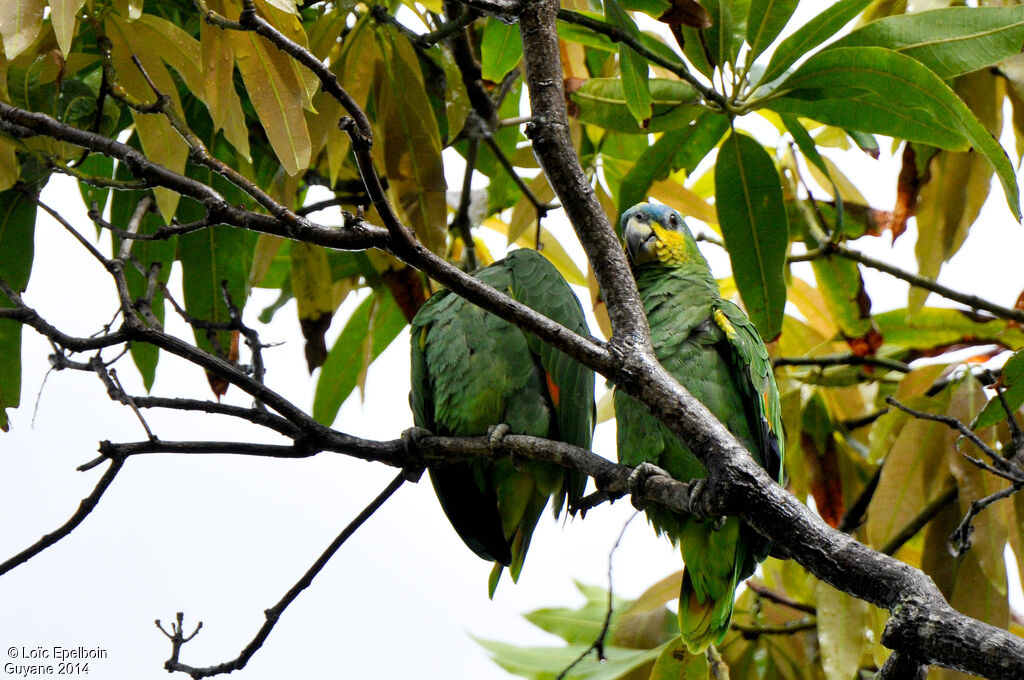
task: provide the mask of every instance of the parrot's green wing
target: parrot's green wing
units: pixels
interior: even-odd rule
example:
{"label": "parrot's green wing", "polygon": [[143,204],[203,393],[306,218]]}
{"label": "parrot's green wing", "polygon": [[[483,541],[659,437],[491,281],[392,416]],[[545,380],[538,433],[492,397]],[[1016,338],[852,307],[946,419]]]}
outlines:
{"label": "parrot's green wing", "polygon": [[[513,433],[556,439],[589,448],[594,425],[593,372],[495,316],[446,291],[431,297],[412,322],[412,386],[410,401],[416,424],[439,434],[455,436],[485,435],[493,425],[507,424]],[[498,563],[490,581],[492,595],[503,566],[508,566],[517,580],[534,528],[550,496],[554,496],[556,515],[568,497],[570,503],[580,496],[586,479],[577,472],[535,461],[519,462],[503,459],[495,461],[463,461],[430,468],[430,476],[442,507],[460,537],[480,557]],[[520,250],[476,273],[476,277],[582,335],[588,332],[579,301],[554,267],[536,251]]]}

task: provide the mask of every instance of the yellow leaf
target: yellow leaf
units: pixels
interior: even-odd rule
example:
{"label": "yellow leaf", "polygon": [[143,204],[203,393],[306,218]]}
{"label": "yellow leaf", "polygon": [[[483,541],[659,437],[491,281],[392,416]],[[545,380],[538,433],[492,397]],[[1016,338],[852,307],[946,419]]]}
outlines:
{"label": "yellow leaf", "polygon": [[653,197],[675,209],[685,216],[689,216],[702,221],[719,233],[717,214],[715,208],[693,191],[670,179],[656,182],[652,185],[649,193]]}
{"label": "yellow leaf", "polygon": [[392,26],[379,26],[376,31],[382,56],[382,76],[377,100],[377,123],[384,143],[374,145],[374,150],[385,170],[389,183],[389,191],[419,240],[430,250],[439,254],[444,252],[447,232],[446,182],[442,162],[440,136],[429,98],[426,93],[417,56],[408,40]]}
{"label": "yellow leaf", "polygon": [[[568,254],[564,248],[551,232],[542,227],[540,238],[540,251],[556,268],[571,285],[587,286],[587,279],[577,265]],[[531,248],[535,245],[534,234],[522,234],[516,242],[520,247]]]}
{"label": "yellow leaf", "polygon": [[[1004,552],[1008,539],[1008,528],[1012,507],[1010,503],[1003,501],[991,505],[974,518],[970,552],[995,592],[1006,597],[1006,580]],[[971,503],[1006,488],[1009,482],[978,468],[965,459],[958,451],[947,449],[949,467],[956,479],[959,490],[958,501],[961,513],[966,513]],[[968,376],[955,391],[947,415],[969,424],[988,400],[978,381]],[[976,432],[979,438],[991,447],[996,447],[995,428],[987,428]],[[961,442],[959,451],[975,457],[985,456],[968,442]]]}
{"label": "yellow leaf", "polygon": [[[903,412],[890,411],[877,422],[872,432],[872,460],[884,454],[885,458],[877,489],[868,508],[866,534],[868,544],[879,549],[904,528],[905,524],[942,492],[948,478],[945,456],[955,437],[951,430],[942,423],[911,418]],[[943,412],[949,403],[949,391],[945,390],[935,397],[916,397],[900,401],[911,407],[930,412]],[[879,452],[890,440],[893,444],[887,450]]]}
{"label": "yellow leaf", "polygon": [[311,154],[311,144],[303,112],[304,89],[295,72],[291,58],[271,45],[261,37],[250,32],[229,31],[238,67],[256,112],[266,132],[268,139],[284,169],[289,175],[294,175],[308,167]]}
{"label": "yellow leaf", "polygon": [[615,417],[613,398],[613,392],[607,389],[597,401],[596,408],[596,422],[599,424],[610,420]]}
{"label": "yellow leaf", "polygon": [[[339,58],[332,68],[342,85],[357,104],[365,110],[369,95],[375,79],[375,68],[380,59],[380,54],[372,29],[372,18],[368,15],[359,21],[346,38]],[[330,177],[332,184],[337,181],[350,149],[350,139],[348,134],[337,128],[337,117],[329,116],[327,110],[320,113],[329,124],[325,141]]]}
{"label": "yellow leaf", "polygon": [[274,261],[281,246],[285,242],[285,238],[267,234],[260,234],[256,242],[249,277],[249,287],[256,287],[266,275]]}
{"label": "yellow leaf", "polygon": [[[533,205],[526,197],[522,196],[513,207],[511,220],[509,225],[508,238],[509,243],[519,243],[522,236],[528,233],[534,234],[537,222],[537,212]],[[544,175],[540,174],[529,182],[527,186],[536,199],[542,203],[550,203],[554,198],[554,192]]]}
{"label": "yellow leaf", "polygon": [[835,589],[823,582],[819,582],[815,590],[816,600],[818,638],[821,649],[821,660],[826,680],[849,680],[857,675],[866,643],[867,603]]}
{"label": "yellow leaf", "polygon": [[[131,59],[134,53],[161,93],[168,95],[174,106],[180,113],[181,107],[174,81],[164,66],[160,55],[144,40],[140,40],[134,24],[128,24],[121,16],[110,14],[106,22],[106,32],[112,43],[111,57],[120,83],[130,95],[144,102],[153,102],[156,96]],[[145,114],[131,111],[144,153],[154,162],[176,173],[183,173],[188,152],[188,147],[183,139],[171,126],[166,117],[160,114]],[[178,193],[162,188],[156,188],[154,193],[161,215],[168,221],[173,217],[180,197]]]}
{"label": "yellow leaf", "polygon": [[4,191],[10,188],[17,182],[19,174],[19,165],[16,157],[14,148],[9,144],[4,141],[0,140],[0,191]]}
{"label": "yellow leaf", "polygon": [[[269,5],[286,13],[295,14],[297,13],[296,5],[294,0],[264,0],[266,5]],[[260,4],[264,4],[264,2],[260,2]]]}
{"label": "yellow leaf", "polygon": [[791,279],[787,294],[787,300],[793,302],[809,325],[822,336],[828,338],[833,337],[838,330],[819,291],[801,278],[795,276]]}
{"label": "yellow leaf", "polygon": [[12,60],[22,53],[32,45],[36,39],[42,26],[45,0],[3,0],[0,4],[0,37],[8,60]]}
{"label": "yellow leaf", "polygon": [[69,54],[76,26],[78,12],[86,0],[49,0],[50,16],[58,46],[66,58]]}
{"label": "yellow leaf", "polygon": [[200,40],[202,67],[205,74],[205,94],[204,99],[216,129],[222,129],[226,139],[243,158],[251,161],[247,127],[239,98],[233,82],[235,57],[231,42],[226,31],[203,22],[200,27]]}
{"label": "yellow leaf", "polygon": [[326,250],[322,247],[298,241],[291,243],[291,268],[290,273],[292,292],[296,299],[299,319],[317,319],[334,311],[331,273]]}
{"label": "yellow leaf", "polygon": [[135,49],[150,53],[172,67],[180,76],[190,90],[202,99],[206,95],[208,74],[202,69],[200,43],[179,27],[166,20],[150,14],[146,14],[131,24],[131,34],[127,37]]}
{"label": "yellow leaf", "polygon": [[[930,179],[921,189],[916,211],[918,238],[915,249],[920,275],[936,279],[941,268],[961,247],[971,226],[977,218],[990,190],[993,167],[983,155],[972,150],[963,152],[938,151],[929,163]],[[984,69],[955,79],[954,89],[991,133],[997,137],[1002,127],[1002,104],[1004,96],[1003,80]],[[908,298],[910,311],[920,310],[929,294],[923,289],[912,287]]]}
{"label": "yellow leaf", "polygon": [[832,194],[832,183],[834,183],[840,195],[844,202],[860,205],[869,205],[868,201],[850,179],[829,158],[822,156],[822,160],[829,172],[831,182],[817,167],[814,163],[807,163],[807,168],[814,180],[826,191]]}
{"label": "yellow leaf", "polygon": [[[262,16],[273,26],[288,38],[302,47],[309,49],[308,38],[299,17],[294,10],[294,4],[292,10],[282,9],[279,4],[286,7],[290,4],[290,0],[255,0],[258,12]],[[312,101],[313,97],[320,89],[320,82],[311,70],[299,64],[296,60],[289,58],[289,62],[295,75],[303,83],[303,107],[313,112]]]}

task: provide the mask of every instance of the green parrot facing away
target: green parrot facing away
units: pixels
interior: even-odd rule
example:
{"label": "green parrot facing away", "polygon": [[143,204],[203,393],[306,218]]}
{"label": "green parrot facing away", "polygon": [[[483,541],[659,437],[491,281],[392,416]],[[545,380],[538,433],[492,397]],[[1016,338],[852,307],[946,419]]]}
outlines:
{"label": "green parrot facing away", "polygon": [[[624,241],[648,319],[656,358],[682,385],[714,414],[772,477],[782,483],[783,444],[779,396],[767,350],[755,327],[740,308],[721,297],[719,288],[687,225],[676,211],[666,206],[641,203],[624,212],[621,222]],[[720,643],[729,627],[737,583],[750,576],[768,553],[771,543],[733,516],[720,523],[653,506],[646,512],[655,529],[679,544],[685,564],[679,603],[681,637],[692,654],[702,653],[709,645]],[[614,395],[619,462],[633,467],[645,463],[659,466],[680,482],[707,477],[707,471],[694,454],[663,424],[655,419],[643,405],[618,390]]]}
{"label": "green parrot facing away", "polygon": [[[594,372],[531,335],[454,294],[444,290],[430,297],[411,323],[411,405],[416,426],[444,436],[485,436],[494,425],[508,425],[508,432],[560,440],[589,450],[595,422]],[[429,468],[430,477],[442,507],[459,536],[479,557],[496,563],[489,583],[492,596],[504,567],[509,567],[514,581],[518,579],[534,528],[551,496],[556,518],[567,500],[571,504],[581,496],[587,479],[581,473],[539,461],[469,460]],[[590,335],[579,301],[555,267],[536,250],[521,249],[475,273],[475,277],[581,335]]]}

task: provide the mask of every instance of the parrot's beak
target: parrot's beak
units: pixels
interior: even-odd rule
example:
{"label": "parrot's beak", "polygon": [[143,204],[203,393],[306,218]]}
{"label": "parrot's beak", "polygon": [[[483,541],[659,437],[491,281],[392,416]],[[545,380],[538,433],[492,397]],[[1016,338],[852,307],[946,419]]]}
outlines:
{"label": "parrot's beak", "polygon": [[623,236],[629,257],[634,266],[659,259],[656,250],[657,237],[650,224],[650,219],[639,213],[628,218],[623,231]]}

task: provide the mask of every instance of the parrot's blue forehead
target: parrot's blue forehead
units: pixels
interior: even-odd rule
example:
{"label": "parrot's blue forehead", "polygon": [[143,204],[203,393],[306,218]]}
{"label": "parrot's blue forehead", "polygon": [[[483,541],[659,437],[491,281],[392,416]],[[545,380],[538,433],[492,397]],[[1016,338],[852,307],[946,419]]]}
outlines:
{"label": "parrot's blue forehead", "polygon": [[677,211],[666,205],[645,203],[641,203],[633,206],[623,213],[621,223],[624,228],[631,218],[638,218],[642,221],[652,221],[667,229],[678,230],[678,226],[673,226],[669,218],[673,213],[677,218],[676,225],[683,225],[683,220]]}

